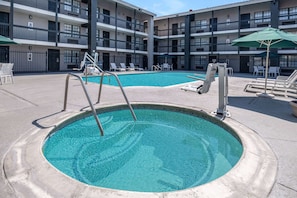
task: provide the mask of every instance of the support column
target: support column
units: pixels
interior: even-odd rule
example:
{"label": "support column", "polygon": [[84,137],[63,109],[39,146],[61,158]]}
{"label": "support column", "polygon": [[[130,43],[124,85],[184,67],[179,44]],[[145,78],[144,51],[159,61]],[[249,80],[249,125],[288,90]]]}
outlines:
{"label": "support column", "polygon": [[88,53],[91,54],[92,54],[93,51],[96,51],[96,35],[97,27],[96,22],[97,22],[96,18],[97,6],[97,0],[89,0],[88,3]]}
{"label": "support column", "polygon": [[152,15],[151,17],[148,21],[148,34],[147,47],[147,51],[148,55],[147,53],[148,63],[148,70],[152,70],[153,61],[154,53],[153,54],[154,50],[154,36],[153,38],[154,32],[154,20]]}
{"label": "support column", "polygon": [[185,38],[184,36],[185,42],[185,47],[184,45],[185,55],[184,59],[185,61],[185,69],[187,70],[191,70],[191,58],[190,53],[191,47],[190,49],[191,41],[191,35],[190,37],[191,33],[190,29],[191,23],[191,15],[187,15],[185,18]]}
{"label": "support column", "polygon": [[11,0],[10,5],[9,21],[9,38],[12,39],[13,39],[13,31],[14,15],[14,0]]}
{"label": "support column", "polygon": [[[271,1],[270,10],[271,8],[271,27],[274,28],[278,28],[279,26],[279,0],[273,0],[275,1]],[[279,65],[279,58],[277,57],[271,57],[270,60],[270,65]],[[277,54],[278,52],[278,50],[274,48],[270,49],[270,52],[273,53]]]}

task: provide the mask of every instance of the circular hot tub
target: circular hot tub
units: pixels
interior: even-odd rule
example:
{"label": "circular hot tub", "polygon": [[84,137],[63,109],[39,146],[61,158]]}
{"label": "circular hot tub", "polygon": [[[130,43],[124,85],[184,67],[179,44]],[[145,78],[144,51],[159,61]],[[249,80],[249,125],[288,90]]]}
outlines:
{"label": "circular hot tub", "polygon": [[90,185],[114,189],[143,192],[167,192],[187,189],[201,185],[220,177],[230,170],[238,161],[242,154],[243,148],[240,140],[233,130],[207,116],[195,111],[190,111],[182,108],[151,105],[134,106],[138,121],[133,121],[129,110],[125,110],[121,107],[111,109],[99,114],[104,130],[104,137],[99,136],[98,127],[92,115],[72,122],[51,133],[44,144],[43,152],[47,160],[60,171],[77,180]]}
{"label": "circular hot tub", "polygon": [[157,103],[153,104],[133,104],[137,117],[136,123],[125,105],[104,106],[97,110],[104,129],[105,135],[101,136],[98,128],[89,112],[80,113],[64,112],[53,117],[42,121],[50,127],[42,127],[25,133],[16,142],[7,153],[3,162],[4,166],[5,177],[9,185],[18,195],[34,197],[87,197],[91,198],[102,197],[110,198],[137,197],[153,198],[166,197],[267,197],[274,184],[277,171],[277,160],[272,150],[262,138],[252,130],[230,118],[221,121],[204,112],[200,111],[195,108]]}

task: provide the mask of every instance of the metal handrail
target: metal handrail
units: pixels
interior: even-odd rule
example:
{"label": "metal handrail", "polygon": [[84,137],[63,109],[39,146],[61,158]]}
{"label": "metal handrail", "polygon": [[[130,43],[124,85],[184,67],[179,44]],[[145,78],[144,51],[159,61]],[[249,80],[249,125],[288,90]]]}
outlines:
{"label": "metal handrail", "polygon": [[[92,62],[92,59],[89,59],[94,67],[98,69],[99,70],[101,74],[101,78],[100,83],[98,97],[97,103],[100,103],[101,91],[102,89],[103,79],[105,75],[105,73],[109,74],[115,77],[118,84],[124,97],[126,102],[133,117],[134,121],[138,120],[137,119],[134,111],[126,95],[122,85],[117,75],[114,73],[108,71],[104,71],[99,67],[97,66],[95,62]],[[87,83],[87,79],[88,77],[87,72],[85,72],[86,83]]]}
{"label": "metal handrail", "polygon": [[152,68],[154,71],[161,70],[162,70],[162,67],[158,65],[153,65]]}
{"label": "metal handrail", "polygon": [[70,76],[73,76],[79,79],[82,86],[85,94],[89,103],[90,106],[92,110],[92,112],[97,124],[100,131],[101,136],[105,135],[104,134],[104,131],[99,119],[96,112],[94,107],[92,103],[86,88],[81,77],[79,75],[71,73],[68,73],[67,77],[66,78],[65,89],[64,102],[64,106],[63,111],[65,111],[66,110],[68,94],[68,90],[69,80]]}
{"label": "metal handrail", "polygon": [[100,72],[102,73],[100,81],[100,85],[99,87],[98,98],[97,103],[100,103],[101,93],[102,89],[103,79],[105,75],[105,73],[109,74],[115,77],[116,80],[120,88],[122,93],[129,108],[135,122],[137,120],[136,116],[132,107],[126,95],[122,85],[117,75],[111,72],[105,71]]}
{"label": "metal handrail", "polygon": [[[105,73],[109,74],[115,77],[118,84],[124,97],[127,104],[133,117],[134,121],[138,120],[137,119],[133,109],[126,95],[122,85],[117,75],[111,72],[105,71],[104,71],[96,64],[96,60],[86,52],[84,57],[83,61],[86,61],[86,59],[92,63],[88,65],[90,65],[91,65],[96,68],[97,68],[101,75],[101,77],[99,89],[98,98],[97,103],[100,103],[101,91],[102,89],[103,79],[105,75]],[[84,72],[85,78],[85,82],[87,85],[88,78],[88,74],[87,70],[88,64],[87,66],[86,64]],[[82,80],[80,76],[81,82]]]}

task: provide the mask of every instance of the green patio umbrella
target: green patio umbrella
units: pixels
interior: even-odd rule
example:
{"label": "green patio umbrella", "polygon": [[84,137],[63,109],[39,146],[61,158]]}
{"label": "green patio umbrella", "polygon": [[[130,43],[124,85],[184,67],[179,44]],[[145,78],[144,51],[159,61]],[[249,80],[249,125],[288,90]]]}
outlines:
{"label": "green patio umbrella", "polygon": [[290,33],[282,31],[278,29],[272,28],[265,28],[263,30],[249,34],[249,35],[236,39],[232,41],[232,45],[243,47],[249,47],[266,48],[266,55],[267,53],[266,60],[265,82],[265,84],[264,93],[258,95],[262,96],[269,97],[271,97],[272,96],[266,93],[267,87],[268,65],[270,48],[294,47],[297,47],[297,34]]}
{"label": "green patio umbrella", "polygon": [[17,43],[9,38],[8,38],[4,36],[0,35],[0,44],[17,44]]}

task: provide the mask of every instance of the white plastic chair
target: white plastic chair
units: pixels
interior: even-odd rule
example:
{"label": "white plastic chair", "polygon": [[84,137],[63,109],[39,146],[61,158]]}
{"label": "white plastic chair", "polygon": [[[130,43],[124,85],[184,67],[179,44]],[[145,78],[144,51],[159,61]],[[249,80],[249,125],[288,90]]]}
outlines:
{"label": "white plastic chair", "polygon": [[278,76],[277,75],[277,67],[271,67],[273,66],[269,67],[268,71],[268,75],[274,77]]}
{"label": "white plastic chair", "polygon": [[258,70],[258,74],[260,74],[264,76],[265,70],[264,66],[257,66]]}
{"label": "white plastic chair", "polygon": [[264,75],[264,67],[262,66],[254,66],[253,69],[254,67],[253,75],[256,75],[257,76],[261,74],[262,75]]}
{"label": "white plastic chair", "polygon": [[126,69],[117,67],[115,63],[110,63],[110,71],[126,71]]}
{"label": "white plastic chair", "polygon": [[125,63],[120,63],[121,68],[125,69],[127,71],[133,71],[136,69],[129,67],[127,67]]}
{"label": "white plastic chair", "polygon": [[163,63],[162,66],[162,70],[170,70],[169,65],[168,63]]}
{"label": "white plastic chair", "polygon": [[143,68],[137,67],[133,64],[135,63],[129,63],[130,67],[131,68],[137,71],[143,71]]}
{"label": "white plastic chair", "polygon": [[13,83],[14,83],[13,76],[13,68],[14,64],[12,63],[3,63],[1,64],[0,77],[0,84],[3,84],[3,82],[8,82],[9,77],[10,78],[10,82]]}

